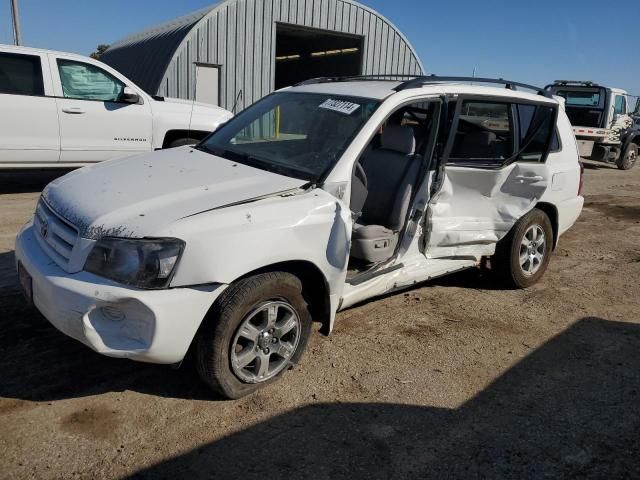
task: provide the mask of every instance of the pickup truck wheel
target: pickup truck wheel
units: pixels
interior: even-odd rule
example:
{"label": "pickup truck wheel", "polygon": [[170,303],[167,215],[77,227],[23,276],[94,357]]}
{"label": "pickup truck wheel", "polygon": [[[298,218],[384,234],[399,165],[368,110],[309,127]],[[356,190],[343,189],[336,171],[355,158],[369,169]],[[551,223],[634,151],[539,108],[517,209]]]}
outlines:
{"label": "pickup truck wheel", "polygon": [[193,138],[181,138],[171,142],[169,145],[169,148],[174,148],[184,146],[189,146],[199,144],[200,140]]}
{"label": "pickup truck wheel", "polygon": [[637,160],[638,156],[638,147],[635,143],[630,143],[625,150],[616,163],[617,167],[621,170],[630,170],[635,164]]}
{"label": "pickup truck wheel", "polygon": [[302,294],[302,283],[296,276],[283,272],[270,272],[246,278],[232,285],[224,292],[198,334],[196,346],[197,369],[202,379],[213,389],[225,398],[236,399],[252,393],[275,380],[299,361],[302,356],[310,335],[312,323],[310,312]]}
{"label": "pickup truck wheel", "polygon": [[507,236],[498,243],[494,260],[497,272],[508,287],[515,288],[527,288],[538,282],[544,274],[549,264],[553,246],[553,232],[550,220],[544,212],[538,209],[534,209],[523,217],[516,223]]}

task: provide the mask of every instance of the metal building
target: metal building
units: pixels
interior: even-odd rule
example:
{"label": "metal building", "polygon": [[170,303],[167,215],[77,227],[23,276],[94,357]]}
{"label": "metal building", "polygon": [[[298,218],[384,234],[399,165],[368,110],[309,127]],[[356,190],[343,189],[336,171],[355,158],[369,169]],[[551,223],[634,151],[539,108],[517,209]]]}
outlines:
{"label": "metal building", "polygon": [[199,11],[131,36],[115,43],[102,55],[101,60],[122,72],[150,94],[203,101],[239,111],[276,89],[316,76],[375,74],[423,74],[423,67],[415,51],[401,32],[379,13],[352,0],[226,0]]}

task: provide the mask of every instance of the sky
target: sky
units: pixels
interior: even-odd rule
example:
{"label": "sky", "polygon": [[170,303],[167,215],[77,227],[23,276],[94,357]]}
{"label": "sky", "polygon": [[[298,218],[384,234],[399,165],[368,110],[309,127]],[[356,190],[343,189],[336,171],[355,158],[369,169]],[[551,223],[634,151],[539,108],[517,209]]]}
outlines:
{"label": "sky", "polygon": [[[471,0],[364,0],[360,1],[384,15],[404,33],[417,51],[428,73],[443,75],[471,75],[475,67],[477,76],[499,77],[543,86],[556,79],[591,80],[612,87],[622,88],[636,95],[640,94],[640,54],[639,50],[640,0],[618,0],[609,11],[605,2],[590,0],[487,1]],[[79,53],[87,55],[100,43],[111,43],[129,34],[210,5],[215,0],[18,0],[24,45]],[[0,0],[0,43],[12,43],[11,31],[10,0]]]}

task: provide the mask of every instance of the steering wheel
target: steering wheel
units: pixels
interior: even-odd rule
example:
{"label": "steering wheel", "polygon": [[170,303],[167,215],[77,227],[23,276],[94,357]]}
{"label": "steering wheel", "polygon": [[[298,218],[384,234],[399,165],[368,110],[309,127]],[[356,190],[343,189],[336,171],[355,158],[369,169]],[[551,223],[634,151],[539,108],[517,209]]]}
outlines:
{"label": "steering wheel", "polygon": [[364,187],[368,190],[368,179],[365,171],[363,167],[359,161],[356,163],[355,170],[355,175],[358,176],[359,174],[360,179],[362,182]]}

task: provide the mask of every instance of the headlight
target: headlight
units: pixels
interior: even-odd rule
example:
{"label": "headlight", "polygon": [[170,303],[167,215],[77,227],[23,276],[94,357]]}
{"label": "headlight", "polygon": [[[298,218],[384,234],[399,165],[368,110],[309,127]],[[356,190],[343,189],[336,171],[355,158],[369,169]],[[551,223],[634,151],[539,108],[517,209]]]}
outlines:
{"label": "headlight", "polygon": [[84,270],[126,285],[147,289],[160,289],[168,286],[185,245],[182,240],[174,239],[126,239],[106,237],[96,242],[85,263]]}

